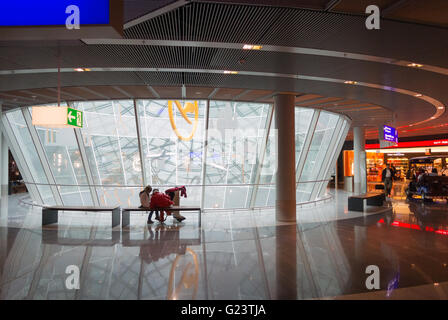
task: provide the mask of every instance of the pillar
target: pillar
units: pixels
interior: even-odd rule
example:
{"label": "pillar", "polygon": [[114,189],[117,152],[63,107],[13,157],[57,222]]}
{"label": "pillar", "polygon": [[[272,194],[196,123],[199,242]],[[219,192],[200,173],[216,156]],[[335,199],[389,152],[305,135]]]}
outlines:
{"label": "pillar", "polygon": [[[8,148],[5,137],[4,138],[3,130],[0,130],[0,184],[2,196],[4,194],[8,195],[8,187],[9,179],[8,175],[9,175],[8,169],[9,161],[8,152]],[[2,128],[3,124],[2,125],[1,119],[3,115],[2,110],[2,103],[0,100],[0,128]]]}
{"label": "pillar", "polygon": [[355,194],[361,194],[367,192],[366,163],[365,140],[365,128],[361,127],[356,127],[353,129],[354,137],[354,190]]}
{"label": "pillar", "polygon": [[277,131],[277,161],[276,184],[276,220],[283,222],[296,222],[296,201],[295,146],[295,95],[289,94],[279,94],[274,97],[275,123],[275,127]]}
{"label": "pillar", "polygon": [[297,300],[297,255],[298,245],[297,241],[301,241],[300,237],[297,236],[297,228],[295,224],[288,224],[284,225],[276,225],[276,282],[275,299],[282,300]]}
{"label": "pillar", "polygon": [[[3,124],[1,120],[3,116],[2,111],[2,103],[0,100],[0,226],[6,226],[8,219],[8,194],[9,172],[9,165],[8,148],[5,137],[3,133]],[[2,238],[0,241],[4,246],[6,238]],[[3,237],[5,234],[3,231]]]}

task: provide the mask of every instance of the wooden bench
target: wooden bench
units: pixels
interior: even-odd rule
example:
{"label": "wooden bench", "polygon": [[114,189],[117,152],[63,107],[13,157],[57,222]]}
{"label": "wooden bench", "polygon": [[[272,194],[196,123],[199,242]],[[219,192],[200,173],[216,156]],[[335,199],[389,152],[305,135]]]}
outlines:
{"label": "wooden bench", "polygon": [[372,193],[368,193],[352,196],[351,195],[348,199],[348,210],[351,211],[364,211],[364,200],[367,200],[367,205],[378,206],[382,206],[385,199],[385,197],[384,193],[378,193],[370,192]]}
{"label": "wooden bench", "polygon": [[120,215],[121,207],[104,207],[82,206],[47,206],[42,208],[42,226],[52,224],[58,222],[58,215],[59,211],[80,211],[99,212],[110,211],[112,214],[112,228],[120,224]]}
{"label": "wooden bench", "polygon": [[[147,211],[148,213],[152,209],[146,208],[132,207],[122,208],[122,227],[126,227],[129,226],[130,222],[130,212],[133,211]],[[156,208],[152,210],[156,211],[172,211],[170,212],[177,211],[198,211],[199,215],[199,227],[201,227],[201,208],[197,207],[174,206],[173,206],[172,207],[160,208]]]}

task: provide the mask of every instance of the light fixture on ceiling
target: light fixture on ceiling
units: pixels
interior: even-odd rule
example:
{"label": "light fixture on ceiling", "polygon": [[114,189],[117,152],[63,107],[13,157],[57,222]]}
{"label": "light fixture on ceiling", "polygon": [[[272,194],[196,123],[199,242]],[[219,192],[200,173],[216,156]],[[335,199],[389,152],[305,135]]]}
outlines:
{"label": "light fixture on ceiling", "polygon": [[348,80],[343,82],[346,84],[352,84],[353,85],[358,83],[355,81],[350,81]]}
{"label": "light fixture on ceiling", "polygon": [[441,110],[445,108],[443,107],[438,107],[438,109],[442,109]]}
{"label": "light fixture on ceiling", "polygon": [[406,65],[409,67],[420,68],[424,66],[421,64],[414,63],[410,63]]}
{"label": "light fixture on ceiling", "polygon": [[238,72],[236,71],[232,71],[226,70],[222,73],[227,74],[238,74]]}
{"label": "light fixture on ceiling", "polygon": [[422,97],[424,95],[420,94],[415,94],[415,97]]}
{"label": "light fixture on ceiling", "polygon": [[262,48],[262,46],[260,45],[256,45],[244,44],[243,47],[244,50],[261,50]]}
{"label": "light fixture on ceiling", "polygon": [[431,119],[435,119],[437,117],[433,116],[432,115]]}
{"label": "light fixture on ceiling", "polygon": [[91,71],[91,69],[87,68],[74,68],[75,71],[80,72]]}

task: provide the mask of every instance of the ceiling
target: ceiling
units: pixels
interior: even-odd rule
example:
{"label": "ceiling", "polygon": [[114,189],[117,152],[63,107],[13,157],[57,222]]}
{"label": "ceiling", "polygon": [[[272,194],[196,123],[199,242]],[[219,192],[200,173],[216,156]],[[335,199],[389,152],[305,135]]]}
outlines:
{"label": "ceiling", "polygon": [[[156,1],[124,0],[124,38],[117,42],[108,39],[83,41],[0,41],[0,98],[6,108],[56,101],[58,81],[60,79],[63,100],[143,98],[208,98],[212,92],[215,99],[271,102],[274,94],[281,92],[291,92],[297,95],[297,104],[344,113],[354,120],[354,125],[367,125],[370,137],[376,136],[375,126],[386,123],[399,127],[400,136],[448,133],[448,117],[444,108],[448,103],[448,1],[424,0],[340,0],[260,0],[256,1],[234,0],[196,1]],[[382,9],[381,30],[367,30],[365,26],[365,6],[375,4]],[[243,44],[261,44],[263,50],[243,50]],[[91,72],[74,72],[77,67],[90,68]],[[421,64],[421,68],[407,67],[410,62]],[[58,63],[62,69],[59,78],[57,71]],[[187,89],[182,96],[182,85]]]}

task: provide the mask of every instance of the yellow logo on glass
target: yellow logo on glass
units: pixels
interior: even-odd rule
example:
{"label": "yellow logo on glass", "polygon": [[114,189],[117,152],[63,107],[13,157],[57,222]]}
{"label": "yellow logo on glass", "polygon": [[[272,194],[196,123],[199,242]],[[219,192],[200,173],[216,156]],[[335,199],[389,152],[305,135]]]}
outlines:
{"label": "yellow logo on glass", "polygon": [[168,104],[168,109],[170,121],[172,127],[179,139],[184,141],[188,141],[192,139],[194,135],[197,128],[198,122],[198,101],[194,101],[194,103],[188,102],[185,103],[185,107],[183,109],[181,103],[177,100],[174,101],[178,109],[182,116],[188,124],[192,124],[192,121],[188,118],[187,113],[194,113],[194,122],[192,131],[189,137],[183,137],[178,130],[175,121],[174,122],[173,101],[169,99]]}

